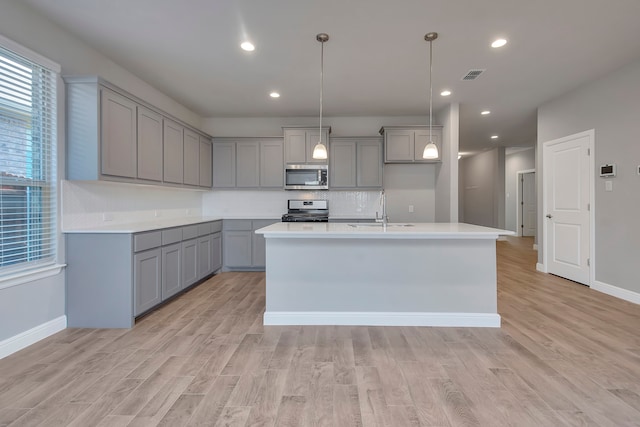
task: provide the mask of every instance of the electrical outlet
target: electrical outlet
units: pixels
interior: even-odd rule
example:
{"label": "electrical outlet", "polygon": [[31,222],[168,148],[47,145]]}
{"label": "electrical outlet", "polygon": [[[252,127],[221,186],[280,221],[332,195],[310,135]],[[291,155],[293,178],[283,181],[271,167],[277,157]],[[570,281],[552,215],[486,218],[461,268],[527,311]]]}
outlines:
{"label": "electrical outlet", "polygon": [[103,221],[107,222],[108,221],[112,221],[113,219],[113,217],[112,213],[105,212],[102,216]]}
{"label": "electrical outlet", "polygon": [[413,213],[414,211],[414,205],[409,205],[408,207],[408,211],[409,213]]}
{"label": "electrical outlet", "polygon": [[613,182],[611,181],[605,181],[605,191],[609,192],[613,191]]}
{"label": "electrical outlet", "polygon": [[154,210],[154,217],[160,217],[160,212],[158,210]]}

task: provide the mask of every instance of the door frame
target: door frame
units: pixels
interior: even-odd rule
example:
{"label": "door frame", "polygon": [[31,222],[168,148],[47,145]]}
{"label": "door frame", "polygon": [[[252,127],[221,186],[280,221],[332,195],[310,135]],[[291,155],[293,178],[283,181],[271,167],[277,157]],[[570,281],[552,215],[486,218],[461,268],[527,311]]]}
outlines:
{"label": "door frame", "polygon": [[548,150],[552,146],[578,138],[584,137],[588,137],[589,163],[588,174],[590,203],[589,201],[589,237],[590,241],[589,256],[589,278],[587,286],[592,287],[595,280],[595,184],[595,154],[594,149],[595,133],[595,129],[591,129],[586,131],[580,132],[545,142],[542,145],[542,206],[542,210],[538,210],[542,224],[542,229],[539,235],[541,239],[543,247],[542,267],[541,271],[547,273],[548,271],[548,247],[549,243],[546,238],[547,234],[547,222],[544,218],[547,211],[547,195],[546,191],[549,181],[548,166],[545,165],[545,160],[548,155]]}
{"label": "door frame", "polygon": [[[522,228],[520,225],[520,220],[522,212],[522,208],[520,202],[520,197],[522,196],[520,193],[520,180],[522,179],[522,175],[528,173],[535,173],[537,169],[529,169],[525,170],[516,171],[516,228],[517,228],[516,232],[518,237],[522,237]],[[538,234],[538,230],[536,228],[536,234]],[[536,205],[536,211],[538,210]],[[537,183],[537,176],[536,181]]]}

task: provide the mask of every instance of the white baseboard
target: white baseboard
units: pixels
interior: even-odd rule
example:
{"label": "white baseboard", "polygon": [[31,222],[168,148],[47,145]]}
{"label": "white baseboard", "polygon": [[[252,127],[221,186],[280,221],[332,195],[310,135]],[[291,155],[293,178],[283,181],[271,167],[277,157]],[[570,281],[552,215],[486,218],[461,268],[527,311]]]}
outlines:
{"label": "white baseboard", "polygon": [[425,326],[448,327],[501,327],[501,316],[496,313],[436,313],[414,312],[264,312],[264,325],[339,325],[362,326]]}
{"label": "white baseboard", "polygon": [[31,329],[4,340],[0,342],[0,359],[10,355],[41,340],[67,328],[67,319],[66,314],[57,318],[37,326]]}
{"label": "white baseboard", "polygon": [[545,273],[547,273],[547,271],[544,265],[545,264],[540,263],[536,263],[536,270]]}
{"label": "white baseboard", "polygon": [[640,293],[639,293],[625,289],[597,281],[594,281],[590,288],[606,294],[625,300],[636,304],[640,304]]}

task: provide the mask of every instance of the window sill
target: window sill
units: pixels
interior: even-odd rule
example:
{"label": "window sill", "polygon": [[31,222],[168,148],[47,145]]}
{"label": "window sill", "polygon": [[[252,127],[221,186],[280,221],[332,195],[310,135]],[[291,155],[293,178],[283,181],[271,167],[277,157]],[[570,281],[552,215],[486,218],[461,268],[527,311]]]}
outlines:
{"label": "window sill", "polygon": [[45,266],[35,269],[19,272],[0,278],[0,290],[27,283],[59,274],[66,265],[67,264],[54,264]]}

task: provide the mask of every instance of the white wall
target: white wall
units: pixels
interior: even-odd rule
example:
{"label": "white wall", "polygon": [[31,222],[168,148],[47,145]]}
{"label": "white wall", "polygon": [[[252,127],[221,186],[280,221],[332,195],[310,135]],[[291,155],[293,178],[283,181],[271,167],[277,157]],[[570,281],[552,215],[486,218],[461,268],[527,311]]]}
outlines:
{"label": "white wall", "polygon": [[[640,86],[637,81],[640,76],[640,59],[600,79],[585,85],[540,107],[538,111],[538,153],[542,153],[542,146],[544,142],[591,129],[595,129],[594,155],[596,168],[602,164],[617,164],[618,176],[610,179],[613,183],[613,192],[604,192],[604,179],[595,176],[595,200],[591,203],[595,211],[595,281],[640,294],[640,225],[638,221],[640,209],[640,176],[637,171],[640,161]],[[538,229],[542,231],[542,191],[538,191]],[[543,236],[539,232],[539,262],[543,259]],[[542,154],[537,157],[537,170],[542,171]],[[542,176],[539,172],[537,188],[541,188]]]}
{"label": "white wall", "polygon": [[518,177],[517,172],[527,170],[535,170],[535,147],[529,147],[515,151],[508,151],[505,155],[505,228],[518,233],[517,206],[517,190],[518,186],[517,181]]}
{"label": "white wall", "polygon": [[468,223],[491,227],[504,228],[505,209],[504,200],[504,174],[505,168],[504,153],[505,149],[501,147],[461,159],[459,163],[461,171],[460,178],[460,190],[463,200],[463,221]]}
{"label": "white wall", "polygon": [[438,122],[443,124],[443,137],[441,151],[442,163],[436,164],[435,207],[435,222],[458,222],[458,215],[459,211],[458,200],[458,159],[457,159],[459,148],[459,104],[452,104],[447,108],[443,109],[438,116]]}
{"label": "white wall", "polygon": [[[76,38],[49,21],[20,1],[0,1],[0,34],[40,54],[61,65],[63,74],[76,74],[99,75],[114,84],[185,122],[199,128],[201,119],[195,114],[152,87],[139,78],[89,47],[81,40]],[[8,343],[15,342],[15,337],[21,335],[21,340],[42,325],[60,318],[65,315],[65,278],[63,272],[54,276],[2,289],[0,288],[0,347],[6,347]],[[64,89],[60,87],[59,136],[57,157],[59,162],[58,173],[60,179],[64,179]],[[129,207],[125,202],[121,204],[123,211],[132,210],[139,210],[140,206],[137,202],[145,199],[149,193],[133,189],[129,192],[124,189],[118,192],[122,199],[132,203]],[[84,187],[96,204],[105,203],[112,195],[111,189],[102,194],[101,187]],[[175,190],[173,195],[167,193],[166,200],[176,200],[175,209],[184,201],[179,190]],[[63,263],[65,259],[63,238],[59,233],[59,262]]]}

